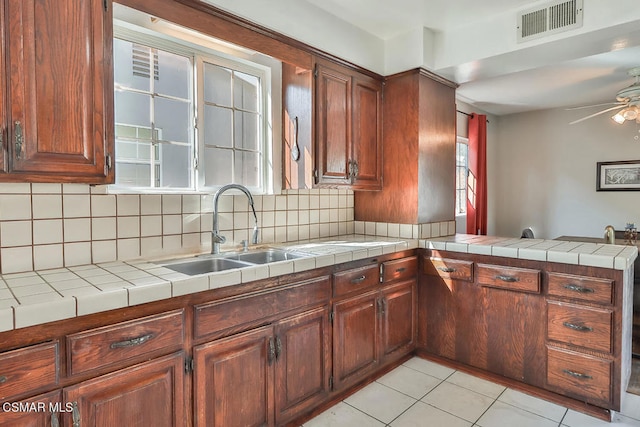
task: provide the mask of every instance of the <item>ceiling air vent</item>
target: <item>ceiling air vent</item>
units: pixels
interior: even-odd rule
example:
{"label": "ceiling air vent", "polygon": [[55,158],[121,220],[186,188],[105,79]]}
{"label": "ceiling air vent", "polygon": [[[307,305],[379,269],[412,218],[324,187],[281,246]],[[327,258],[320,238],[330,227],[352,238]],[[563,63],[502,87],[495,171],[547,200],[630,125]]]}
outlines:
{"label": "ceiling air vent", "polygon": [[522,42],[573,29],[581,27],[583,22],[583,0],[569,0],[567,1],[558,1],[544,5],[545,6],[520,12],[518,15],[517,36],[518,42]]}

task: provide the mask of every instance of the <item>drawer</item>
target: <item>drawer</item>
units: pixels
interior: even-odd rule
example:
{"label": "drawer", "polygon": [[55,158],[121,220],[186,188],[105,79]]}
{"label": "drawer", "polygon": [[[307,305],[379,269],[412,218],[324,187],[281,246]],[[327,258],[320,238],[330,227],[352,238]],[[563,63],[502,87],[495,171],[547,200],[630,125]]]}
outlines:
{"label": "drawer", "polygon": [[540,293],[540,270],[510,267],[505,266],[482,264],[477,264],[477,273],[478,283],[484,286],[507,289],[508,290],[535,293]]}
{"label": "drawer", "polygon": [[184,310],[178,310],[170,312],[146,317],[73,334],[67,336],[67,343],[68,367],[70,374],[74,375],[113,365],[125,365],[144,358],[149,353],[164,350],[168,352],[181,348],[184,340]]}
{"label": "drawer", "polygon": [[558,273],[548,273],[549,287],[548,294],[553,296],[562,297],[602,304],[613,304],[613,280],[602,279]]}
{"label": "drawer", "polygon": [[445,279],[452,279],[469,281],[473,281],[473,261],[458,260],[443,258],[437,258],[433,257],[429,258],[425,257],[423,265],[423,273],[433,276],[438,276]]}
{"label": "drawer", "polygon": [[379,268],[377,264],[365,267],[347,270],[345,271],[334,273],[333,277],[334,283],[334,296],[340,296],[367,289],[376,286],[379,282]]}
{"label": "drawer", "polygon": [[224,299],[194,306],[194,331],[196,340],[206,338],[217,338],[264,324],[289,311],[327,304],[330,298],[330,280],[328,275],[279,289]]}
{"label": "drawer", "polygon": [[58,357],[59,345],[57,341],[35,345],[1,353],[0,354],[0,401],[16,396],[24,395],[58,385],[59,377],[59,364]]}
{"label": "drawer", "polygon": [[610,402],[611,396],[611,378],[613,362],[609,360],[599,358],[575,352],[547,347],[547,383],[550,387],[561,390],[562,394],[594,400],[606,403]]}
{"label": "drawer", "polygon": [[382,264],[382,270],[381,274],[382,278],[382,282],[387,282],[395,280],[401,280],[412,279],[416,277],[417,271],[418,260],[416,256],[405,258],[384,262]]}
{"label": "drawer", "polygon": [[566,343],[594,350],[610,353],[612,349],[612,338],[611,333],[612,329],[613,313],[609,310],[593,308],[557,302],[547,301],[547,335],[548,339]]}

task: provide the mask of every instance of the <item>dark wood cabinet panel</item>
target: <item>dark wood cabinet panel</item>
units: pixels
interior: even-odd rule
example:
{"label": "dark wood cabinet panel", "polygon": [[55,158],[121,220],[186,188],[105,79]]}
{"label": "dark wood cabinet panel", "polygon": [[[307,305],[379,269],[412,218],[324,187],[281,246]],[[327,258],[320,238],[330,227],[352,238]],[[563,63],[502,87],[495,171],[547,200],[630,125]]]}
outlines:
{"label": "dark wood cabinet panel", "polygon": [[382,311],[381,339],[382,359],[392,359],[401,355],[406,354],[412,351],[415,345],[416,327],[415,309],[416,301],[416,279],[384,287],[381,291]]}
{"label": "dark wood cabinet panel", "polygon": [[379,348],[378,295],[378,291],[373,291],[335,303],[333,308],[334,312],[333,347],[334,355],[333,359],[334,383],[334,388],[342,388],[361,379],[379,364]]}
{"label": "dark wood cabinet panel", "polygon": [[3,44],[6,50],[7,90],[4,100],[8,108],[4,118],[9,160],[9,174],[0,176],[2,180],[107,183],[113,182],[113,169],[108,167],[107,156],[113,156],[112,14],[110,1],[96,0],[78,2],[74,0],[9,0],[3,3],[5,17],[8,27]]}
{"label": "dark wood cabinet panel", "polygon": [[326,61],[319,61],[316,66],[315,114],[316,118],[316,159],[315,164],[316,184],[320,186],[347,186],[355,190],[379,190],[382,185],[382,83],[375,79]]}
{"label": "dark wood cabinet panel", "polygon": [[353,78],[353,152],[352,156],[354,163],[352,167],[354,168],[353,189],[364,188],[371,190],[380,190],[382,186],[382,164],[383,160],[382,147],[382,86],[379,81],[363,76]]}
{"label": "dark wood cabinet panel", "polygon": [[163,426],[172,427],[184,424],[185,417],[184,382],[184,357],[183,352],[157,359],[77,384],[64,389],[64,401],[73,404],[73,411],[65,414],[65,425],[100,426],[106,427],[117,426]]}
{"label": "dark wood cabinet panel", "polygon": [[455,196],[455,153],[456,131],[455,85],[423,69],[417,69],[390,76],[385,78],[383,104],[382,167],[383,185],[381,191],[355,193],[355,219],[361,221],[386,222],[408,224],[418,224],[454,220]]}
{"label": "dark wood cabinet panel", "polygon": [[5,8],[6,2],[3,2],[0,6],[0,94],[0,179],[2,179],[4,173],[7,172],[7,150],[5,149],[7,142],[8,135],[7,130],[8,117],[7,104],[8,97],[6,93],[8,69],[5,62],[6,48],[5,50],[6,39],[5,35],[7,28],[7,24]]}
{"label": "dark wood cabinet panel", "polygon": [[317,132],[317,184],[350,184],[349,169],[349,163],[352,155],[351,148],[352,140],[351,133],[352,95],[351,97],[352,85],[351,76],[332,67],[318,64],[316,68],[316,120]]}
{"label": "dark wood cabinet panel", "polygon": [[277,361],[275,365],[275,388],[276,424],[281,425],[303,414],[326,399],[330,393],[329,380],[331,374],[330,345],[329,311],[327,307],[322,307],[284,320],[276,324],[274,329]]}
{"label": "dark wood cabinet panel", "polygon": [[43,391],[54,386],[58,385],[60,372],[58,355],[59,349],[59,343],[55,341],[35,345],[5,352],[0,354],[0,400],[27,395],[34,392]]}
{"label": "dark wood cabinet panel", "polygon": [[211,427],[246,426],[274,426],[274,393],[273,384],[275,353],[273,338],[273,329],[271,325],[194,347],[194,385],[195,425]]}

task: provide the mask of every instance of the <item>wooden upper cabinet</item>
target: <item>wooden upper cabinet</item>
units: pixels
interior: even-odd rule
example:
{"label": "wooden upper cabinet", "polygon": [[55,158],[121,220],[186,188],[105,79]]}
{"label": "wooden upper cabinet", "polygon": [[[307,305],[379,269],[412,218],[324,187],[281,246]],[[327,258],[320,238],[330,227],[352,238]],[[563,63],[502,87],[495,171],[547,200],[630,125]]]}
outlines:
{"label": "wooden upper cabinet", "polygon": [[6,129],[7,117],[7,113],[6,109],[7,105],[6,87],[7,83],[6,81],[7,71],[5,60],[5,42],[5,35],[7,27],[5,7],[6,3],[4,2],[0,4],[0,177],[6,170],[7,165],[6,158],[6,144],[7,134]]}
{"label": "wooden upper cabinet", "polygon": [[352,157],[355,162],[355,166],[353,183],[354,189],[363,189],[380,190],[382,186],[382,86],[380,82],[365,76],[356,76],[353,81],[353,152]]}
{"label": "wooden upper cabinet", "polygon": [[316,185],[323,187],[347,186],[355,190],[380,190],[382,182],[382,148],[381,144],[382,94],[382,86],[381,82],[356,72],[325,61],[316,64],[316,156],[315,167]]}
{"label": "wooden upper cabinet", "polygon": [[9,0],[3,3],[3,11],[5,62],[3,72],[8,80],[3,101],[7,109],[2,117],[6,140],[3,147],[8,159],[8,174],[0,176],[5,181],[112,183],[114,176],[112,162],[114,141],[113,130],[112,16],[110,0]]}

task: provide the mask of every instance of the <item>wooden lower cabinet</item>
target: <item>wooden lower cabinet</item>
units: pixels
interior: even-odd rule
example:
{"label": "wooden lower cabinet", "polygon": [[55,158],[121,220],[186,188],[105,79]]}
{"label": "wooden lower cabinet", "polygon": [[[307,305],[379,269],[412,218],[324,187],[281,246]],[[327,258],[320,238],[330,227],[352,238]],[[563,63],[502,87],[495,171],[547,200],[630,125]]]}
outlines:
{"label": "wooden lower cabinet", "polygon": [[626,387],[624,366],[630,364],[630,337],[623,320],[623,310],[630,302],[622,271],[611,269],[430,250],[423,256],[418,299],[418,348],[420,352],[480,369],[500,379],[534,393],[541,393],[565,406],[602,417],[620,409],[621,388]]}
{"label": "wooden lower cabinet", "polygon": [[72,404],[73,410],[65,413],[65,425],[89,427],[136,426],[170,427],[183,425],[186,415],[184,393],[184,354],[180,352],[175,354],[159,358],[68,387],[63,390],[64,402]]}
{"label": "wooden lower cabinet", "polygon": [[411,280],[385,286],[378,290],[372,291],[334,303],[334,330],[333,347],[334,351],[333,382],[336,389],[344,388],[363,379],[379,366],[413,351],[416,331],[415,309],[416,299],[416,280]]}
{"label": "wooden lower cabinet", "polygon": [[379,311],[379,291],[373,291],[335,303],[333,310],[334,315],[333,348],[333,384],[336,389],[340,389],[361,379],[369,373],[378,365],[379,359],[378,351],[379,331],[378,315]]}
{"label": "wooden lower cabinet", "polygon": [[62,393],[59,389],[51,392],[20,401],[4,403],[0,412],[0,426],[13,427],[53,427],[61,425],[61,412],[65,410],[64,404],[62,402]]}
{"label": "wooden lower cabinet", "polygon": [[328,309],[323,307],[308,311],[282,320],[272,324],[194,347],[194,382],[195,422],[196,426],[265,426],[280,425],[306,412],[326,398],[329,393],[329,358]]}

